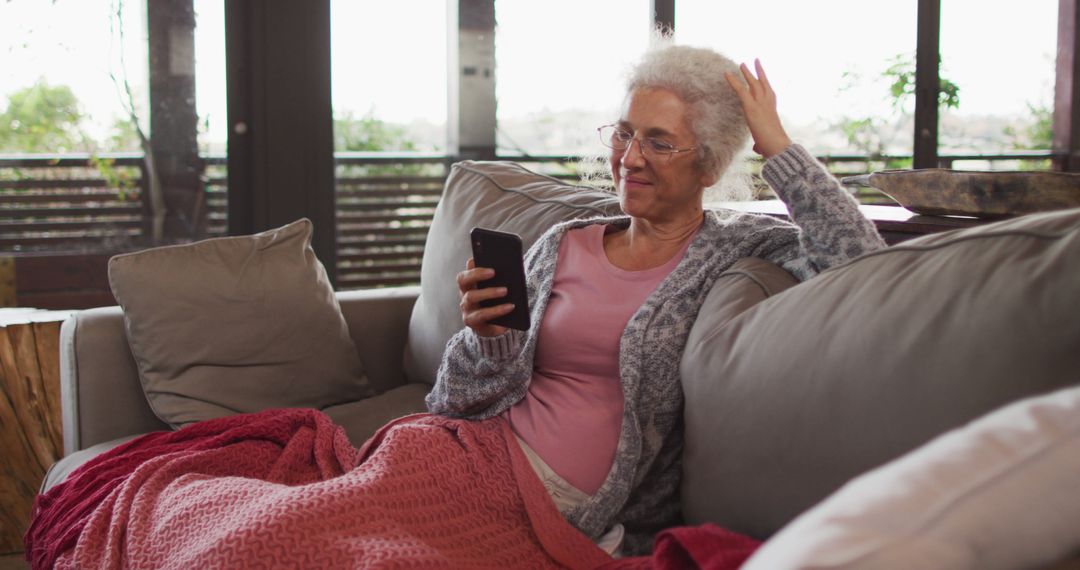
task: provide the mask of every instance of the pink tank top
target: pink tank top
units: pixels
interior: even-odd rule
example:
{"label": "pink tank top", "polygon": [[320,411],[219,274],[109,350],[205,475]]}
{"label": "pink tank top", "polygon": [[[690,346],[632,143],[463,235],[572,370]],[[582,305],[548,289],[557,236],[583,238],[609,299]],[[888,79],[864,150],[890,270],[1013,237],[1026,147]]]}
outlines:
{"label": "pink tank top", "polygon": [[642,271],[626,271],[612,265],[603,250],[604,225],[597,224],[569,231],[561,242],[551,296],[540,327],[532,379],[526,397],[505,412],[512,428],[555,472],[573,486],[590,495],[595,493],[606,479],[614,459],[622,424],[623,400],[619,371],[620,339],[629,320],[653,290],[678,264],[692,240],[688,239],[679,253],[662,266]]}

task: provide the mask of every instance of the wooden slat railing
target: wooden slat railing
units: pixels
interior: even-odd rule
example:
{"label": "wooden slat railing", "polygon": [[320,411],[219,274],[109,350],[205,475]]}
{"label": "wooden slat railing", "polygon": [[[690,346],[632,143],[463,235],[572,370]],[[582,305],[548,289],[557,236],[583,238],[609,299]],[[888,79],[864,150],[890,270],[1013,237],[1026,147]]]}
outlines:
{"label": "wooden slat railing", "polygon": [[[132,153],[97,155],[0,155],[0,257],[115,252],[139,248],[149,231],[147,211],[143,203],[141,154]],[[338,258],[337,277],[340,290],[417,283],[424,242],[453,157],[433,154],[338,153],[336,159]],[[222,155],[204,157],[203,180],[208,208],[208,235],[222,236],[227,234],[227,159]],[[942,156],[938,162],[943,168],[965,163],[997,169],[1011,169],[1048,163],[1056,155],[1047,151],[989,154],[961,154]],[[871,172],[910,158],[906,156],[831,155],[819,157],[838,176]],[[558,178],[573,180],[578,178],[570,157],[557,156],[503,157]],[[871,189],[858,191],[861,200],[870,203],[889,201]]]}
{"label": "wooden slat railing", "polygon": [[414,155],[403,161],[388,160],[386,155],[367,153],[339,153],[336,157],[336,213],[338,250],[337,285],[338,289],[353,289],[418,283],[424,242],[448,172],[448,158],[438,155]]}
{"label": "wooden slat railing", "polygon": [[[134,154],[112,154],[93,157],[89,155],[20,155],[0,157],[0,252],[31,252],[86,251],[120,247],[136,241],[143,235],[144,223],[141,183],[141,156]],[[95,166],[92,160],[97,160],[103,167]]]}

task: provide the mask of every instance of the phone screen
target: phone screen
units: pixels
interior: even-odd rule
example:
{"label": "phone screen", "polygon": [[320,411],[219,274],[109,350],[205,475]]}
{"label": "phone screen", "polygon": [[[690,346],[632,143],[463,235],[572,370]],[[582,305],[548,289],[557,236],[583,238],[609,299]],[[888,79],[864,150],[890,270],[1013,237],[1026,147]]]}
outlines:
{"label": "phone screen", "polygon": [[529,330],[530,324],[522,250],[522,241],[516,234],[481,228],[473,228],[470,233],[473,256],[476,267],[486,267],[495,270],[495,276],[478,284],[478,288],[499,287],[506,287],[508,292],[506,297],[482,301],[480,306],[489,307],[509,302],[516,305],[511,313],[489,321],[492,324],[520,330]]}

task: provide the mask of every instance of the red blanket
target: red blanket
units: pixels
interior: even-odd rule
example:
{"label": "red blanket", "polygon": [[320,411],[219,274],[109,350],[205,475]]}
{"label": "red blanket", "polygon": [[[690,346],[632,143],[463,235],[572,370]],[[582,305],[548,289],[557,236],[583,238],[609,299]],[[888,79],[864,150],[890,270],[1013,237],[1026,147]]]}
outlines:
{"label": "red blanket", "polygon": [[681,570],[690,569],[713,570],[737,570],[757,549],[761,543],[749,537],[723,529],[713,524],[707,524],[699,526],[674,527],[661,532],[656,538],[652,555],[648,557],[626,558],[612,561],[602,566],[602,570]]}
{"label": "red blanket", "polygon": [[561,517],[502,419],[474,422],[419,414],[390,422],[359,450],[352,447],[343,430],[319,411],[294,409],[269,411],[202,422],[178,431],[147,434],[93,459],[36,501],[34,518],[26,536],[27,556],[34,568],[233,568],[266,567],[342,568],[396,566],[470,568],[687,568],[736,569],[753,551],[758,543],[714,526],[674,528],[659,535],[653,556],[613,560]]}
{"label": "red blanket", "polygon": [[351,447],[343,431],[322,414],[311,410],[273,410],[198,423],[177,432],[145,435],[90,462],[38,500],[25,543],[34,568],[195,568],[302,567],[340,568],[400,566],[431,568],[595,567],[612,560],[560,516],[517,445],[506,445],[514,438],[502,419],[474,422],[429,415],[410,416],[388,424],[358,451]]}

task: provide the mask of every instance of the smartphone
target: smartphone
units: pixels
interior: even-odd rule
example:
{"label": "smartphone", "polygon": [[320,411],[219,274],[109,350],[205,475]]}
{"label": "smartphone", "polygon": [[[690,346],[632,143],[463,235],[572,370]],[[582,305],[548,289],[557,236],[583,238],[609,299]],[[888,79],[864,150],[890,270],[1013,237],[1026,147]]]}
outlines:
{"label": "smartphone", "polygon": [[490,307],[509,302],[514,304],[514,309],[509,313],[488,322],[493,324],[524,331],[529,329],[530,323],[522,250],[522,239],[516,234],[476,227],[470,231],[473,258],[476,267],[492,268],[495,272],[495,277],[478,283],[478,288],[499,287],[506,287],[508,292],[506,297],[486,300],[479,303],[483,307]]}

